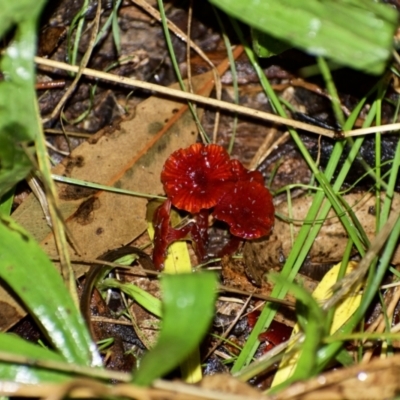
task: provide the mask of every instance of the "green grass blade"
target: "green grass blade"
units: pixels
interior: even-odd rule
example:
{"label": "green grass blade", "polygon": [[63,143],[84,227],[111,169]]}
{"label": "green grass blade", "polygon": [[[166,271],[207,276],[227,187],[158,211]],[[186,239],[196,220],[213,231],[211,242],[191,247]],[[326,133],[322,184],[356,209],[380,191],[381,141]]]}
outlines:
{"label": "green grass blade", "polygon": [[0,260],[0,276],[22,301],[59,353],[63,355],[66,361],[82,365],[101,364],[85,323],[65,287],[59,274],[44,252],[29,233],[14,222],[10,217],[0,215],[0,241],[1,245]]}
{"label": "green grass blade", "polygon": [[372,0],[327,0],[323,1],[317,0],[300,1],[296,0],[209,0],[215,5],[230,15],[261,31],[287,42],[312,54],[329,58],[341,64],[376,74],[382,73],[385,68],[393,47],[393,37],[397,24],[397,14],[395,10],[383,4],[379,4]]}
{"label": "green grass blade", "polygon": [[29,342],[15,335],[10,334],[0,333],[0,353],[4,353],[11,357],[15,355],[17,358],[24,357],[32,364],[27,366],[27,363],[22,364],[10,362],[0,361],[0,376],[2,381],[7,381],[25,384],[36,384],[42,382],[62,382],[72,378],[66,374],[48,369],[42,368],[35,366],[35,361],[50,361],[63,362],[64,358],[60,355],[48,349]]}
{"label": "green grass blade", "polygon": [[[303,288],[291,282],[289,282],[277,274],[272,274],[268,276],[273,282],[278,283],[287,290],[293,293],[297,301],[296,310],[301,312],[297,312],[299,325],[300,325],[305,336],[301,346],[300,354],[296,364],[296,368],[290,379],[292,381],[307,379],[315,373],[316,367],[316,360],[315,355],[326,333],[326,316],[322,309],[312,295]],[[301,303],[301,307],[297,306]]]}
{"label": "green grass blade", "polygon": [[145,355],[138,371],[134,374],[133,383],[140,385],[149,385],[153,380],[162,376],[180,365],[197,347],[207,331],[213,316],[215,296],[217,285],[216,275],[208,273],[164,275],[161,281],[163,293],[163,321],[159,339],[154,349]]}
{"label": "green grass blade", "polygon": [[134,300],[148,311],[156,316],[161,318],[162,314],[161,309],[162,304],[161,301],[147,292],[135,285],[130,283],[122,283],[115,279],[106,279],[99,285],[99,289],[115,288],[122,291]]}
{"label": "green grass blade", "polygon": [[[315,195],[313,203],[305,221],[317,221],[312,227],[310,223],[303,225],[297,237],[296,242],[289,256],[281,273],[287,280],[294,280],[312,245],[332,205],[344,224],[356,246],[363,252],[363,246],[354,229],[350,229],[352,224],[349,218],[344,214],[344,210],[339,201],[336,194],[344,181],[337,180],[332,188],[329,183],[332,178],[345,146],[345,141],[335,143],[329,162],[323,175],[319,170],[303,143],[295,129],[288,128],[293,139],[324,191],[319,192]],[[276,306],[268,304],[264,308],[243,349],[232,368],[232,373],[237,373],[242,367],[250,362],[259,345],[258,336],[272,321],[276,312]],[[285,112],[270,84],[264,74],[255,55],[246,42],[238,24],[233,20],[232,22],[235,30],[244,46],[247,55],[252,64],[269,99],[279,115],[286,116]],[[287,290],[278,283],[273,289],[272,296],[281,299],[285,296]],[[356,109],[357,114],[352,115],[349,123],[345,123],[345,129],[349,128],[348,124],[356,118],[360,107]],[[326,195],[332,203],[326,202],[319,212]],[[349,169],[352,163],[347,163],[342,170]],[[347,175],[343,172],[342,179]]]}
{"label": "green grass blade", "polygon": [[[364,317],[375,296],[380,287],[383,278],[388,268],[394,251],[398,243],[400,235],[400,218],[398,217],[396,222],[387,241],[384,249],[381,255],[379,264],[374,274],[370,274],[364,290],[362,300],[359,307],[355,313],[338,333],[339,335],[351,333]],[[330,344],[320,349],[317,354],[319,371],[323,370],[341,349],[343,344],[341,340]]]}
{"label": "green grass blade", "polygon": [[279,54],[288,49],[292,47],[291,45],[286,42],[280,40],[266,33],[260,31],[256,29],[251,29],[252,42],[253,48],[258,57],[263,58],[267,58]]}

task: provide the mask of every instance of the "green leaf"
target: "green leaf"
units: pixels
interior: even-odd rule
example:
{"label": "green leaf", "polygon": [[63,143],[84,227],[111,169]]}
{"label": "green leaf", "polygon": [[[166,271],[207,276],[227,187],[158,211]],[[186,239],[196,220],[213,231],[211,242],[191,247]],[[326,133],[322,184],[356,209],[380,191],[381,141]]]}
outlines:
{"label": "green leaf", "polygon": [[160,300],[137,286],[131,283],[122,283],[115,279],[106,279],[98,286],[101,290],[105,288],[115,288],[120,290],[135,300],[139,304],[143,307],[148,311],[158,317],[161,317],[161,308],[162,304]]}
{"label": "green leaf", "polygon": [[13,187],[12,189],[5,193],[4,195],[0,196],[0,214],[10,215],[11,212],[14,199],[14,193],[15,191]]}
{"label": "green leaf", "polygon": [[42,382],[62,382],[72,378],[68,374],[34,366],[36,361],[50,361],[63,362],[64,358],[58,354],[50,350],[26,341],[16,335],[0,333],[0,351],[12,355],[26,357],[32,365],[0,361],[0,376],[2,381],[9,381],[17,383],[30,384],[34,384]]}
{"label": "green leaf", "polygon": [[153,350],[146,354],[141,362],[139,370],[134,374],[133,383],[140,385],[149,385],[153,380],[162,376],[175,368],[191,354],[200,343],[207,331],[213,316],[217,284],[216,275],[211,273],[198,273],[194,274],[187,274],[167,275],[163,276],[161,281],[163,292],[163,321],[159,339]]}
{"label": "green leaf", "polygon": [[24,148],[39,134],[40,124],[37,109],[35,87],[35,68],[33,60],[36,53],[37,31],[37,21],[45,1],[20,0],[15,2],[7,0],[0,0],[0,38],[12,28],[15,28],[8,46],[2,55],[0,62],[0,66],[4,79],[0,80],[0,197],[30,172],[32,166]]}
{"label": "green leaf", "polygon": [[66,361],[82,365],[91,365],[92,361],[100,366],[100,360],[85,324],[79,312],[67,290],[59,274],[44,252],[30,234],[17,224],[9,217],[2,215],[0,219],[0,276],[22,301],[27,309],[35,318],[51,342]]}
{"label": "green leaf", "polygon": [[264,33],[256,29],[252,29],[251,33],[252,35],[252,42],[253,48],[258,57],[267,58],[279,54],[288,49],[292,47],[291,45],[284,41],[282,41],[266,33]]}
{"label": "green leaf", "polygon": [[305,1],[291,0],[209,0],[215,5],[236,18],[259,30],[302,49],[312,54],[330,58],[341,64],[371,73],[378,74],[383,71],[391,54],[393,43],[393,37],[397,24],[397,12],[389,6],[370,0],[309,0]]}
{"label": "green leaf", "polygon": [[322,341],[327,332],[326,325],[326,315],[312,295],[303,288],[292,282],[291,282],[277,274],[269,274],[268,279],[283,286],[286,286],[290,292],[294,295],[297,301],[296,306],[296,314],[298,318],[298,323],[305,335],[305,340],[301,343],[300,354],[297,363],[296,369],[290,379],[290,382],[309,378],[317,372],[316,363],[316,355],[319,348],[321,347]]}

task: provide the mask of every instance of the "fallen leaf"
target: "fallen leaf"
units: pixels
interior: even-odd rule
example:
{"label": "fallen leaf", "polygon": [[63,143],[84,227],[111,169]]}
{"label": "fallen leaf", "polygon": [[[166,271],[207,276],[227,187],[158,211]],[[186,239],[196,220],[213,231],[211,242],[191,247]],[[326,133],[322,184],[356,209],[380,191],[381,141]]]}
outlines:
{"label": "fallen leaf", "polygon": [[[186,103],[153,96],[138,105],[132,118],[120,122],[114,129],[106,129],[100,132],[74,150],[71,155],[53,169],[54,174],[157,196],[163,193],[160,177],[162,167],[166,159],[172,152],[195,142],[197,138],[197,128]],[[145,219],[147,199],[64,184],[57,184],[60,211],[74,240],[79,246],[82,258],[93,259],[107,250],[120,247],[131,242],[145,230],[147,225]],[[57,253],[52,233],[45,220],[41,207],[34,196],[30,195],[13,214],[13,218],[33,235],[42,245],[48,254],[56,257]],[[26,314],[20,306],[4,289],[0,288],[1,329],[6,330]],[[212,71],[192,78],[194,91],[203,96],[209,96],[214,84]],[[73,264],[77,276],[81,276],[88,266]],[[228,67],[229,63],[226,59],[218,68],[221,75]],[[177,83],[171,87],[178,88]],[[236,56],[242,51],[238,49]],[[197,108],[199,114],[202,108]]]}
{"label": "fallen leaf", "polygon": [[[292,248],[293,243],[290,223],[277,217],[273,232],[269,237],[254,241],[249,241],[245,244],[243,253],[246,265],[250,273],[262,275],[267,271],[280,269],[284,264]],[[335,263],[341,260],[348,241],[348,236],[335,212],[331,210],[317,237],[308,255],[308,263],[316,266]],[[354,212],[370,241],[375,237],[376,216],[374,212],[375,208],[375,198],[372,194],[360,193],[343,195],[343,199],[347,202]],[[295,240],[305,219],[313,200],[313,196],[304,196],[292,200],[292,217],[295,222],[293,226],[293,240]],[[281,203],[276,208],[276,213],[289,218],[288,203]],[[394,194],[390,213],[397,212],[400,208],[400,194]],[[392,259],[393,264],[400,264],[400,248],[398,247]]]}
{"label": "fallen leaf", "polygon": [[[357,293],[361,288],[361,284],[359,284],[350,295],[342,299],[335,310],[330,331],[332,335],[345,324],[358,308],[362,297],[361,293]],[[299,358],[300,352],[291,352],[293,346],[289,345],[284,356],[274,377],[271,387],[281,384],[292,376],[297,366],[297,362]],[[332,296],[332,288],[336,283],[341,267],[341,263],[339,263],[326,273],[324,277],[313,292],[313,298],[319,302],[321,302]],[[351,273],[357,266],[357,262],[351,261],[347,264],[346,274]],[[300,328],[299,324],[296,324],[293,329],[291,336],[293,338],[300,332]]]}

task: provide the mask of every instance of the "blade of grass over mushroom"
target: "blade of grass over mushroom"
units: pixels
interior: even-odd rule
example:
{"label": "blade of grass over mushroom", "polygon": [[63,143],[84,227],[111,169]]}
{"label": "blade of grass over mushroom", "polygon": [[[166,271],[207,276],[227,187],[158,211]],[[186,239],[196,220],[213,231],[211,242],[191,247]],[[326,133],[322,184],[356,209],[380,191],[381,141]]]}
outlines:
{"label": "blade of grass over mushroom", "polygon": [[312,54],[330,58],[338,63],[371,73],[378,74],[383,71],[390,56],[393,46],[393,37],[397,24],[397,12],[386,5],[379,4],[371,0],[361,0],[347,1],[329,0],[322,2],[315,0],[304,2],[293,0],[278,1],[274,0],[266,0],[261,2],[257,0],[210,0],[213,4],[232,16],[263,32],[270,34],[279,39],[283,40]]}
{"label": "blade of grass over mushroom", "polygon": [[[316,193],[313,204],[306,218],[308,222],[318,220],[313,226],[306,224],[302,227],[290,254],[281,273],[286,278],[293,280],[306,257],[321,226],[329,211],[332,204],[344,224],[349,235],[356,245],[359,251],[363,254],[364,248],[351,223],[339,202],[335,193],[339,191],[347,172],[341,175],[342,182],[337,179],[332,188],[329,183],[333,175],[345,146],[345,142],[337,142],[334,147],[328,164],[324,173],[320,172],[298,135],[294,128],[288,128],[293,139],[324,191]],[[231,372],[238,372],[242,366],[250,362],[259,345],[258,336],[263,330],[268,327],[274,317],[276,311],[275,306],[267,304],[261,314]],[[258,63],[254,53],[245,41],[241,29],[235,20],[231,21],[238,35],[267,95],[275,108],[281,116],[285,116],[285,112]],[[348,129],[353,125],[366,97],[353,112],[351,116],[346,122],[344,128]],[[286,292],[278,283],[273,290],[272,296],[282,299]],[[351,163],[342,166],[342,171],[348,171]],[[330,201],[322,205],[326,195]]]}
{"label": "blade of grass over mushroom", "polygon": [[15,335],[10,334],[0,333],[0,353],[7,353],[10,355],[22,356],[27,359],[23,364],[0,361],[0,375],[4,381],[27,384],[36,384],[40,382],[62,382],[72,378],[71,376],[60,372],[35,366],[36,362],[39,360],[43,362],[50,361],[54,361],[61,362],[65,361],[62,356],[48,349],[27,341]]}
{"label": "blade of grass over mushroom", "polygon": [[[10,217],[2,216],[0,220],[0,235],[2,246],[2,252],[0,258],[0,276],[21,300],[34,317],[57,350],[62,355],[66,361],[82,365],[101,364],[100,360],[85,324],[73,301],[62,282],[61,277],[43,251],[28,232],[15,223]],[[32,277],[35,277],[37,284],[32,284]]]}
{"label": "blade of grass over mushroom", "polygon": [[[306,257],[330,208],[330,204],[326,201],[318,214],[318,211],[322,204],[324,199],[324,192],[317,192],[309,212],[305,219],[309,221],[317,221],[312,228],[310,224],[303,225],[297,237],[290,254],[281,273],[285,277],[292,281],[295,277]],[[274,317],[276,312],[276,307],[268,304],[262,312],[238,360],[241,361],[242,353],[244,353],[242,363],[250,362],[250,357],[247,361],[246,358],[256,350],[259,344],[258,339],[258,334],[262,332],[270,324]],[[341,144],[337,143],[334,148],[332,154],[331,159],[325,171],[326,174],[333,174],[334,166],[337,162],[343,149]],[[283,298],[286,293],[282,286],[276,285],[271,294],[272,297]],[[343,181],[339,181],[339,177],[335,182],[334,189],[337,190],[340,188]],[[344,166],[340,175],[343,180],[347,173]],[[354,153],[358,152],[358,149],[354,148]],[[351,164],[349,163],[347,170],[349,169]],[[249,345],[249,351],[245,348]]]}
{"label": "blade of grass over mushroom", "polygon": [[144,386],[150,384],[156,379],[176,368],[200,343],[208,328],[214,313],[214,304],[217,285],[216,276],[212,273],[164,275],[161,281],[163,293],[163,324],[157,344],[142,360],[139,370],[133,375],[133,383]]}

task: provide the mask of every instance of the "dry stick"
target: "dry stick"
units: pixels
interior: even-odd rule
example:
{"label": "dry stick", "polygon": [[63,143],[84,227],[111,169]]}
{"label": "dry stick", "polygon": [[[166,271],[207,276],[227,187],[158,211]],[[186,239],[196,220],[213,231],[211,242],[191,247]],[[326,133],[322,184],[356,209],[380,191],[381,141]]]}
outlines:
{"label": "dry stick", "polygon": [[[198,400],[261,400],[265,397],[261,395],[245,394],[235,394],[227,392],[217,391],[213,388],[209,389],[205,387],[201,387],[175,381],[157,380],[153,382],[152,387],[169,391],[175,392],[178,394],[183,394],[187,396],[191,400],[195,400],[195,398],[188,396],[198,396]],[[160,393],[159,397],[149,398],[149,400],[159,398],[163,398]]]}
{"label": "dry stick", "polygon": [[70,154],[70,152],[63,151],[59,149],[53,145],[48,141],[47,140],[45,141],[47,148],[48,148],[54,151],[54,152],[64,156],[69,156]]}
{"label": "dry stick", "polygon": [[290,136],[288,131],[278,136],[278,132],[276,128],[272,128],[272,129],[266,136],[262,144],[254,156],[252,160],[249,165],[249,169],[251,170],[255,169],[270,155],[273,150],[288,140]]}
{"label": "dry stick", "polygon": [[227,330],[221,335],[217,341],[202,359],[202,362],[206,361],[222,343],[228,336],[231,331],[242,316],[242,315],[246,309],[251,299],[251,296],[249,296],[239,312],[238,312],[236,316],[229,326]]}
{"label": "dry stick", "polygon": [[219,285],[218,288],[219,291],[224,291],[228,293],[238,294],[248,296],[270,302],[282,305],[287,307],[291,307],[291,308],[295,307],[295,303],[291,302],[291,301],[279,299],[261,294],[260,293],[244,291],[239,289],[234,288],[223,285]]}
{"label": "dry stick", "polygon": [[[291,119],[282,117],[269,113],[234,104],[219,100],[166,87],[159,85],[130,78],[118,76],[113,74],[103,72],[88,68],[83,68],[82,74],[107,81],[152,91],[173,97],[196,102],[210,106],[234,112],[263,120],[286,125],[299,129],[329,137],[334,138],[338,136],[336,132],[316,126]],[[35,57],[35,62],[40,65],[56,69],[60,69],[73,72],[77,72],[80,68],[68,64],[39,57]],[[387,125],[379,126],[379,131],[383,132],[394,129],[391,124],[390,129],[386,129]],[[400,129],[400,123],[395,124],[397,129]]]}
{"label": "dry stick", "polygon": [[[286,125],[309,132],[332,138],[341,138],[364,135],[374,133],[379,130],[382,133],[396,130],[400,130],[400,123],[389,124],[376,127],[365,128],[342,132],[337,132],[291,119],[282,117],[269,113],[234,104],[219,100],[210,98],[155,84],[134,79],[103,72],[88,68],[82,68],[82,74],[107,81],[152,91],[173,97],[196,102],[221,109],[227,110],[259,119]],[[35,57],[34,60],[39,65],[57,69],[61,69],[66,71],[79,72],[79,67],[60,62],[39,57]]]}
{"label": "dry stick", "polygon": [[[192,71],[191,66],[190,47],[190,40],[186,41],[186,58],[187,70],[188,84],[189,92],[194,93],[192,82]],[[193,5],[193,0],[190,0],[189,3],[188,12],[187,33],[187,38],[190,38],[191,34],[192,21]]]}
{"label": "dry stick", "polygon": [[[215,84],[216,98],[220,100],[222,96],[222,86],[219,74],[217,69],[208,57],[199,46],[190,39],[189,35],[186,35],[182,30],[169,20],[167,20],[167,25],[170,30],[180,39],[185,42],[188,43],[193,50],[211,67],[214,75]],[[161,22],[161,16],[159,11],[147,3],[146,0],[131,0],[131,2],[140,7],[158,21]],[[218,129],[220,116],[220,112],[217,110],[215,118],[213,137],[215,137]],[[189,67],[189,63],[188,61],[188,69]],[[189,32],[189,26],[188,29]]]}
{"label": "dry stick", "polygon": [[61,111],[67,101],[71,95],[75,90],[78,83],[80,79],[83,74],[83,70],[87,65],[89,61],[92,54],[93,49],[95,45],[95,42],[99,29],[101,13],[101,3],[99,0],[98,4],[93,27],[87,51],[84,55],[81,62],[76,76],[71,84],[58,103],[49,117],[42,120],[43,124],[57,117]]}
{"label": "dry stick", "polygon": [[71,136],[84,138],[88,138],[92,137],[92,134],[84,133],[69,131],[65,131],[58,129],[46,129],[45,127],[44,132],[48,134],[61,135],[66,135]]}

